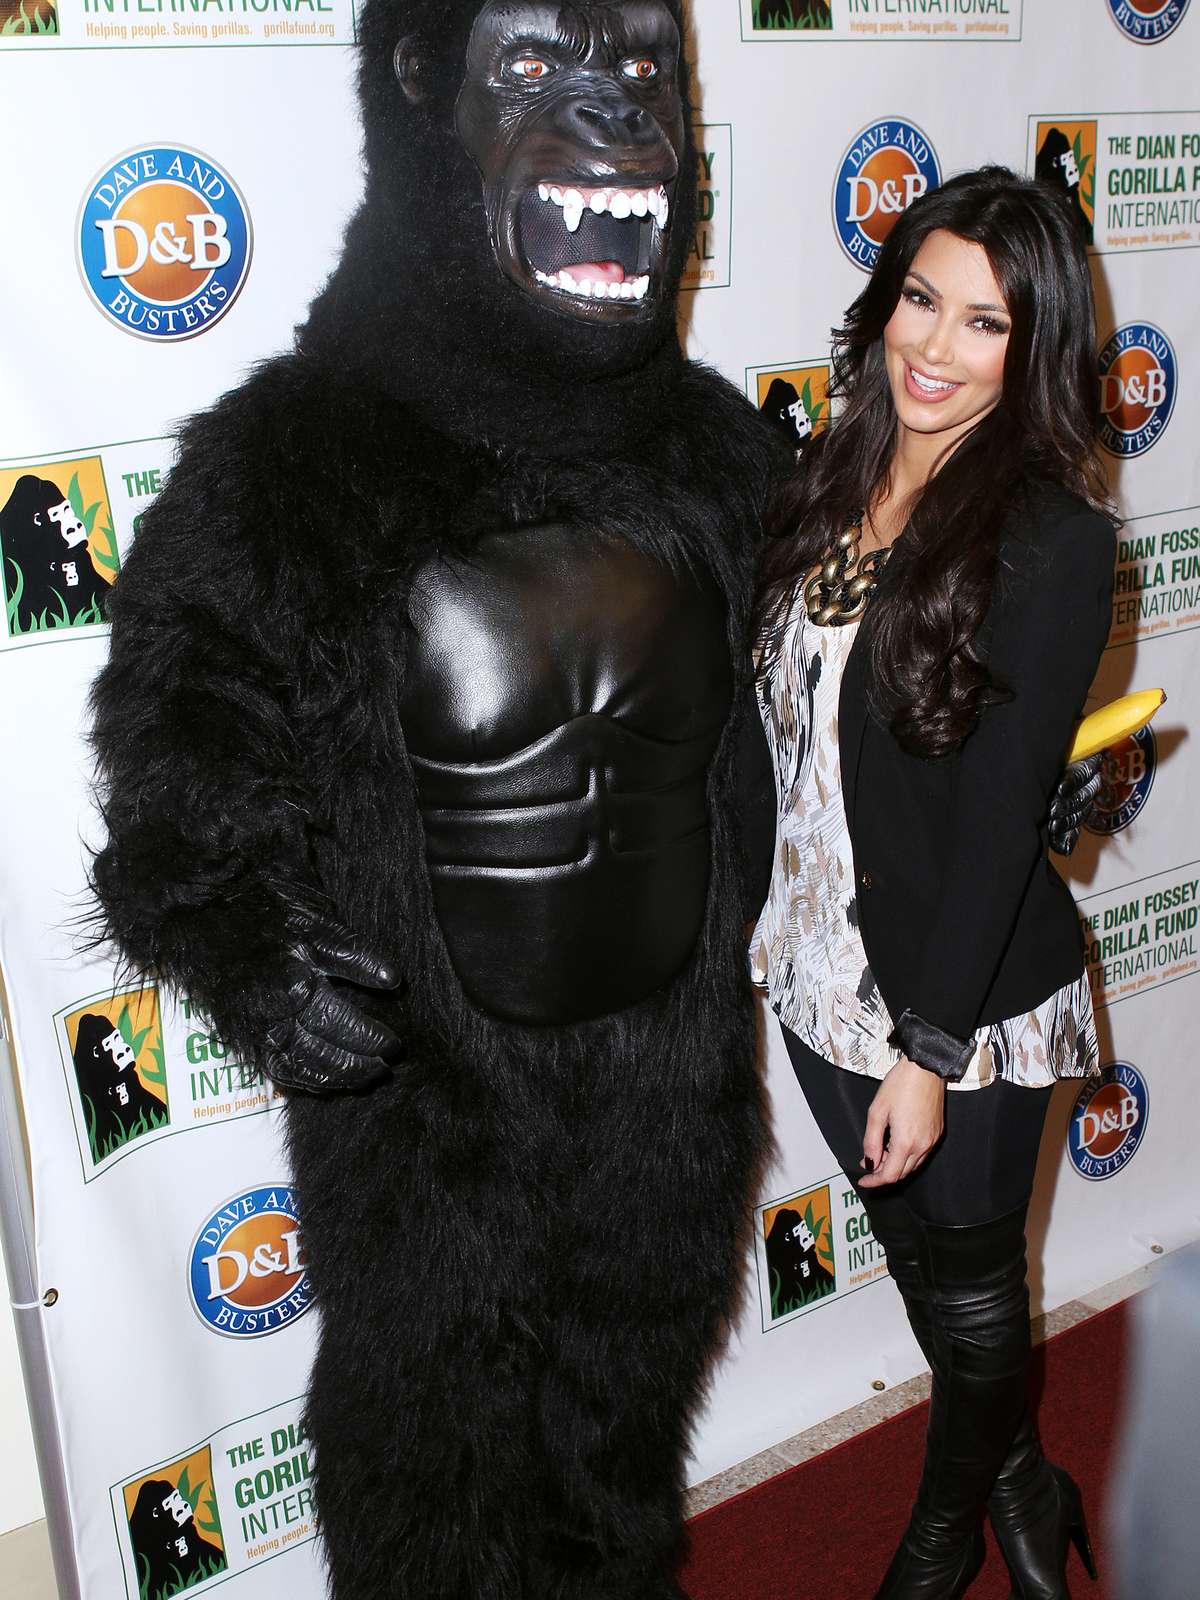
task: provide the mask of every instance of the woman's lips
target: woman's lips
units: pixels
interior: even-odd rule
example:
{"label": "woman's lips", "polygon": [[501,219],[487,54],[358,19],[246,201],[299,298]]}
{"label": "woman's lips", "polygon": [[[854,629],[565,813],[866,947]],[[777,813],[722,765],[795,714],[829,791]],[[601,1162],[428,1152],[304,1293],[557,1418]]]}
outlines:
{"label": "woman's lips", "polygon": [[904,370],[906,391],[913,398],[927,404],[936,404],[945,401],[963,387],[961,383],[935,379],[923,373],[919,378],[915,369],[906,362]]}

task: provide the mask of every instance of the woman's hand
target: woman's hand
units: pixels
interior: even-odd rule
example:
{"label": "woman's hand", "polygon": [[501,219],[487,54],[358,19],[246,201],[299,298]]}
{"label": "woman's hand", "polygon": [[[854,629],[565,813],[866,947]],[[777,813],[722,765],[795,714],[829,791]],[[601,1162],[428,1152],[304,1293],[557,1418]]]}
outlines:
{"label": "woman's hand", "polygon": [[904,1057],[884,1077],[870,1108],[863,1145],[863,1165],[867,1173],[858,1181],[861,1188],[874,1188],[898,1182],[918,1168],[939,1141],[943,1132],[945,1085],[941,1077]]}

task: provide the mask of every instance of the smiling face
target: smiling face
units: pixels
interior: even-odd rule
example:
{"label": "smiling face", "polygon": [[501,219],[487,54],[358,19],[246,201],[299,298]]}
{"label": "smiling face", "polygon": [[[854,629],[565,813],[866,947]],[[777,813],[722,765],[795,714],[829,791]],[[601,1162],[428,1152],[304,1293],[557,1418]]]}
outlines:
{"label": "smiling face", "polygon": [[664,267],[673,193],[686,141],[678,77],[680,42],[675,20],[661,0],[623,0],[605,5],[507,4],[492,0],[478,14],[468,47],[466,74],[456,103],[455,120],[460,139],[482,174],[488,229],[497,264],[523,291],[568,316],[599,322],[637,321],[652,316],[664,292]]}
{"label": "smiling face", "polygon": [[940,229],[924,239],[905,278],[901,296],[883,334],[886,366],[900,429],[927,438],[939,453],[967,433],[1000,401],[1011,320],[983,247]]}

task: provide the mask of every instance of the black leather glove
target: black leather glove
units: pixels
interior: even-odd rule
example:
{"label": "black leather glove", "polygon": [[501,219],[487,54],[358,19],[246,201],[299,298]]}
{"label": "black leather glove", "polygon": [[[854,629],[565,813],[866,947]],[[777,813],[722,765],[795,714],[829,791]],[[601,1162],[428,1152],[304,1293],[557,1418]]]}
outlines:
{"label": "black leather glove", "polygon": [[283,989],[279,996],[278,1018],[267,1026],[262,1066],[276,1085],[313,1094],[327,1094],[370,1087],[389,1075],[390,1064],[402,1057],[403,1045],[391,1028],[365,1014],[345,986],[388,991],[398,990],[401,981],[393,965],[370,948],[362,938],[336,922],[298,918],[289,926],[292,934]]}
{"label": "black leather glove", "polygon": [[1104,751],[1070,764],[1064,769],[1050,804],[1047,830],[1051,848],[1057,853],[1066,856],[1070,855],[1076,846],[1081,828],[1086,822],[1093,809],[1093,803],[1102,785],[1102,767]]}

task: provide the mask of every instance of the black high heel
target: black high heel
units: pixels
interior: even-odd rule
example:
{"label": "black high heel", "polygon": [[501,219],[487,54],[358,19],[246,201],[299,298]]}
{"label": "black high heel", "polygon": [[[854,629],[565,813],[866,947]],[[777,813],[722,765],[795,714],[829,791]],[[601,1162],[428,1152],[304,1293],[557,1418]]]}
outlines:
{"label": "black high heel", "polygon": [[1071,1600],[1066,1575],[1069,1546],[1073,1544],[1089,1577],[1096,1582],[1098,1572],[1078,1486],[1065,1470],[1042,1459],[1034,1480],[1010,1491],[1001,1481],[989,1501],[989,1517],[1012,1582],[1010,1600]]}

